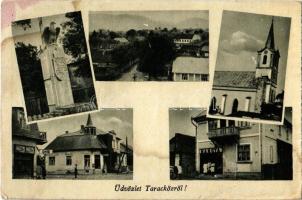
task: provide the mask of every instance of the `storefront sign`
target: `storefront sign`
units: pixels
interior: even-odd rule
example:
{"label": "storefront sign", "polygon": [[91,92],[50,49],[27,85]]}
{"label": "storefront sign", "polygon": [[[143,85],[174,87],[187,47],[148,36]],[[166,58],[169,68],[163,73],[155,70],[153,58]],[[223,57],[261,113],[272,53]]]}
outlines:
{"label": "storefront sign", "polygon": [[25,148],[25,152],[30,154],[34,154],[35,152],[35,148],[34,147],[26,146]]}
{"label": "storefront sign", "polygon": [[200,149],[200,154],[215,153],[222,153],[222,148],[203,148],[205,149]]}
{"label": "storefront sign", "polygon": [[21,153],[25,153],[25,146],[19,145],[15,145],[15,151]]}
{"label": "storefront sign", "polygon": [[15,146],[15,151],[19,153],[25,153],[34,154],[35,152],[35,147],[30,146],[16,145]]}

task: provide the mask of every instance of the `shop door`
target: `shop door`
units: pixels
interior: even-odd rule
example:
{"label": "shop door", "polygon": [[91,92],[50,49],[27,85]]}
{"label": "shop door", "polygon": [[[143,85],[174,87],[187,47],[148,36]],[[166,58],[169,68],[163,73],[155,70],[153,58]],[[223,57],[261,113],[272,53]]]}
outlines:
{"label": "shop door", "polygon": [[13,172],[13,178],[33,178],[33,169],[34,155],[30,154],[15,153],[14,155]]}
{"label": "shop door", "polygon": [[214,164],[214,174],[222,174],[223,170],[222,165],[223,167],[223,159],[222,152],[217,149],[219,148],[208,148],[210,149],[205,149],[200,152],[200,167],[201,173],[208,174],[206,173],[211,173],[209,168],[209,164]]}
{"label": "shop door", "polygon": [[293,169],[292,168],[292,145],[289,144],[279,140],[277,140],[277,145],[278,161],[276,178],[278,179],[282,179],[291,180],[292,178]]}

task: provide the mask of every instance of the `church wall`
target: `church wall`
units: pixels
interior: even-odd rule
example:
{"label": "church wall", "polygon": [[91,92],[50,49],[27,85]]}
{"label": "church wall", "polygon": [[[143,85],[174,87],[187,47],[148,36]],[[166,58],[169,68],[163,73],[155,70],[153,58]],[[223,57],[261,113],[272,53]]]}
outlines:
{"label": "church wall", "polygon": [[224,115],[228,115],[231,114],[234,100],[237,98],[238,102],[238,111],[244,111],[245,107],[245,102],[247,97],[251,97],[250,102],[250,107],[249,111],[252,112],[256,111],[255,110],[255,102],[256,92],[250,91],[243,91],[225,90],[221,90],[213,89],[213,92],[212,97],[215,97],[216,99],[216,106],[220,106],[218,107],[221,108],[222,96],[226,94],[227,95],[225,105],[225,110]]}

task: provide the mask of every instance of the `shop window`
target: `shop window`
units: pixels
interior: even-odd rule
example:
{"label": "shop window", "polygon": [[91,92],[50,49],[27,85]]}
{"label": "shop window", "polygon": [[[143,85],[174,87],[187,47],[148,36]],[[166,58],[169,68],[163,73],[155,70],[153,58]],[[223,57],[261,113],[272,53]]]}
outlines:
{"label": "shop window", "polygon": [[51,157],[49,157],[49,165],[55,165],[55,157],[53,156]]}
{"label": "shop window", "polygon": [[201,74],[200,78],[201,76],[201,81],[208,81],[208,75],[206,74]]}
{"label": "shop window", "polygon": [[90,155],[84,155],[84,167],[90,167]]}
{"label": "shop window", "polygon": [[242,162],[247,161],[251,161],[251,149],[250,144],[240,144],[242,145],[238,145],[237,148],[237,161],[241,162],[242,160]]}
{"label": "shop window", "polygon": [[182,80],[188,80],[188,74],[182,74]]}
{"label": "shop window", "polygon": [[72,165],[72,160],[71,156],[66,156],[66,165],[68,166]]}

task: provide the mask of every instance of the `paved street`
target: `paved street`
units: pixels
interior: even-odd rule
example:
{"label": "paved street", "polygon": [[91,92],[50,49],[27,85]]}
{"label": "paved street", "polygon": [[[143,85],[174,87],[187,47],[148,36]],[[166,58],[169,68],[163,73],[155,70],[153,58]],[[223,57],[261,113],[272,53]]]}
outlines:
{"label": "paved street", "polygon": [[[106,174],[92,174],[78,175],[78,180],[132,180],[133,178],[133,173],[124,174],[108,173]],[[62,174],[58,175],[52,174],[47,174],[46,179],[75,179],[73,174]]]}
{"label": "paved street", "polygon": [[[123,74],[118,80],[119,81],[146,81],[148,76],[147,74],[140,72],[137,70],[138,65],[136,63],[131,69],[130,71]],[[134,79],[135,76],[135,80]]]}

